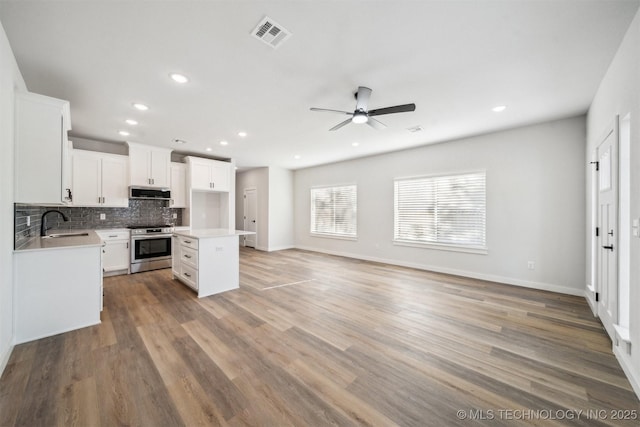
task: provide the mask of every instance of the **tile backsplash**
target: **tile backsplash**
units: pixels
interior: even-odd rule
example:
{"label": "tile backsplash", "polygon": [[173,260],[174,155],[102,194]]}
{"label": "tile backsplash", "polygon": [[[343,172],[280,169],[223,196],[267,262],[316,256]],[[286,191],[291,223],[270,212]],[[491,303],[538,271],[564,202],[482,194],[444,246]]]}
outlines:
{"label": "tile backsplash", "polygon": [[[170,224],[178,226],[182,224],[182,213],[183,209],[167,207],[168,202],[159,200],[129,200],[129,207],[125,208],[79,207],[49,207],[18,204],[14,204],[14,230],[15,234],[14,247],[19,247],[30,238],[40,234],[41,218],[42,214],[48,210],[55,209],[60,211],[70,219],[66,223],[59,214],[49,214],[47,218],[47,225],[54,229],[90,229],[123,228],[132,225],[145,225]],[[106,219],[100,220],[100,214],[104,214]],[[30,224],[26,225],[28,216]],[[177,218],[173,218],[173,214],[177,214]]]}

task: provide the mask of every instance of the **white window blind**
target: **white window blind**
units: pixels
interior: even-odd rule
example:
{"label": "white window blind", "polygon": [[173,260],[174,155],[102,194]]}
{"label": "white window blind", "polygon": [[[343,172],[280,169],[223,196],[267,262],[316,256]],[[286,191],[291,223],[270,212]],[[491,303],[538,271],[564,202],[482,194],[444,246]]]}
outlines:
{"label": "white window blind", "polygon": [[311,188],[311,233],[330,236],[355,238],[357,235],[357,189],[356,185],[348,185],[335,187]]}
{"label": "white window blind", "polygon": [[398,242],[448,245],[482,249],[486,247],[486,172],[395,180],[394,227],[394,240]]}

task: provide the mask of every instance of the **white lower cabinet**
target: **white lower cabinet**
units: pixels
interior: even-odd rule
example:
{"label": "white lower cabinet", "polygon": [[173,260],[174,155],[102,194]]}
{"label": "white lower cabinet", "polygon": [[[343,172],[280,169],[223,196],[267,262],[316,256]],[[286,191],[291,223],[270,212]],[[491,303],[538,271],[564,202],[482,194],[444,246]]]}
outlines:
{"label": "white lower cabinet", "polygon": [[103,242],[102,253],[103,275],[108,276],[122,274],[128,274],[130,270],[130,234],[128,230],[124,231],[103,231],[97,232]]}

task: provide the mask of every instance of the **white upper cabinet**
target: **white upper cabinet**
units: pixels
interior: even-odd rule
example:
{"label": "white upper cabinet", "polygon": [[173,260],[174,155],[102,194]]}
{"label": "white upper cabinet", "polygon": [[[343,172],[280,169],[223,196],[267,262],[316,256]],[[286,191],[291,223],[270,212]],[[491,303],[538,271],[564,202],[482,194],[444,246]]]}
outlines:
{"label": "white upper cabinet", "polygon": [[74,206],[128,207],[128,188],[127,175],[128,162],[126,156],[79,150],[75,149],[73,153],[72,184]]}
{"label": "white upper cabinet", "polygon": [[49,97],[31,93],[17,93],[15,99],[15,189],[14,202],[19,203],[27,203],[61,205],[70,203],[69,191],[71,186],[68,180],[69,156],[67,133],[71,128],[69,102]]}
{"label": "white upper cabinet", "polygon": [[185,159],[189,167],[189,186],[192,190],[203,191],[230,192],[231,170],[231,163],[188,156]]}
{"label": "white upper cabinet", "polygon": [[186,175],[186,165],[182,163],[171,162],[170,167],[170,186],[171,196],[170,207],[175,208],[187,208],[187,199],[186,194],[187,190]]}
{"label": "white upper cabinet", "polygon": [[130,185],[138,186],[162,188],[170,188],[170,165],[171,149],[167,149],[128,142],[129,150],[130,172]]}

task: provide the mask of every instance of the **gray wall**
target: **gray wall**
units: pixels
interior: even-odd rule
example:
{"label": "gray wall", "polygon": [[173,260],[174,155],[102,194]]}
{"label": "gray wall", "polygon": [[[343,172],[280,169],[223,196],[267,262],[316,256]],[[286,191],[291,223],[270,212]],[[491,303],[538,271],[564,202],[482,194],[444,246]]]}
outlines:
{"label": "gray wall", "polygon": [[[581,116],[402,151],[295,171],[294,187],[296,247],[358,258],[380,261],[524,286],[582,295],[584,286],[585,164],[585,117]],[[488,254],[475,254],[393,245],[393,178],[400,177],[455,173],[486,169],[487,183],[487,236]],[[316,186],[346,184],[358,185],[358,240],[352,241],[310,236],[309,230],[310,188]],[[528,261],[535,261],[535,271],[527,268]]]}

